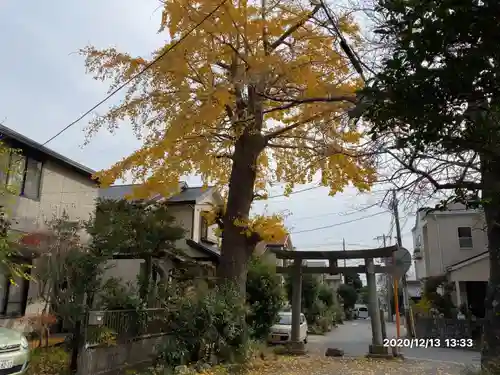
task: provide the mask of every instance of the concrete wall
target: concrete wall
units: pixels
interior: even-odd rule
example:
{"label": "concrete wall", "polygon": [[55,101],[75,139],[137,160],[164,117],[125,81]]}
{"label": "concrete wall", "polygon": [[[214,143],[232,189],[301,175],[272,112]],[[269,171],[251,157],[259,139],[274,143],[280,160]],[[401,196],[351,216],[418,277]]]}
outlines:
{"label": "concrete wall", "polygon": [[[23,197],[8,195],[1,197],[2,203],[6,205],[8,215],[13,219],[12,229],[19,232],[30,233],[46,228],[46,223],[56,217],[60,217],[65,210],[70,220],[88,220],[93,213],[98,192],[95,182],[71,169],[52,161],[48,161],[43,164],[40,189],[40,199],[36,200]],[[39,287],[36,281],[30,281],[28,292],[28,302],[25,315],[33,315],[39,313],[43,308],[45,304],[39,297]],[[0,325],[23,330],[27,328],[16,319],[0,319]],[[17,285],[11,286],[11,296],[21,293],[21,280],[18,280]],[[36,259],[33,266],[36,267]]]}
{"label": "concrete wall", "polygon": [[[486,236],[484,218],[481,212],[460,210],[438,212],[427,214],[425,218],[425,222],[422,226],[422,247],[421,251],[423,258],[421,261],[416,262],[418,269],[418,278],[445,274],[447,267],[456,263],[477,255],[487,250],[487,240]],[[458,234],[458,227],[472,227],[472,240],[473,244],[472,248],[461,248],[459,243]]]}
{"label": "concrete wall", "polygon": [[450,272],[450,281],[488,281],[489,277],[490,270],[489,263],[489,257],[484,258],[460,268],[454,271]]}
{"label": "concrete wall", "polygon": [[46,221],[50,221],[54,216],[60,217],[65,210],[68,215],[70,220],[87,220],[94,213],[95,205],[95,200],[98,194],[98,190],[95,182],[70,169],[49,161],[43,164],[40,199],[36,200],[23,197],[3,197],[10,209],[9,213],[16,221],[11,228],[17,230],[24,232],[31,232],[45,227]]}
{"label": "concrete wall", "polygon": [[120,260],[114,260],[107,262],[106,267],[110,267],[105,271],[103,279],[116,278],[121,279],[125,283],[131,283],[136,284],[139,273],[140,275],[141,265],[145,261],[141,259],[122,259]]}
{"label": "concrete wall", "polygon": [[175,219],[175,224],[181,227],[185,230],[185,238],[182,239],[176,242],[176,248],[184,250],[189,254],[191,249],[186,243],[185,239],[193,239],[194,227],[194,221],[193,217],[194,213],[194,206],[189,204],[175,204],[168,207],[170,213]]}

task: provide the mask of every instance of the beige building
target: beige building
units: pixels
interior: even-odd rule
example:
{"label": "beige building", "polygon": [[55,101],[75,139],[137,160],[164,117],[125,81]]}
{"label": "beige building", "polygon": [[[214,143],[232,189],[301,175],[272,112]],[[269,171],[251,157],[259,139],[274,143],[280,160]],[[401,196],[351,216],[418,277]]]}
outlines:
{"label": "beige building", "polygon": [[[168,279],[173,269],[185,259],[189,259],[215,266],[218,262],[220,254],[218,243],[219,238],[215,235],[216,225],[208,226],[202,213],[223,204],[223,199],[214,187],[190,187],[184,182],[179,182],[179,193],[167,199],[169,210],[174,217],[177,225],[185,230],[185,237],[176,243],[177,249],[182,250],[184,258],[174,254],[163,259],[156,260],[155,269],[158,273],[158,278]],[[112,261],[112,267],[107,272],[107,277],[119,278],[126,282],[134,282],[141,271],[143,260],[137,259],[124,259]],[[132,194],[134,185],[116,185],[100,190],[99,197],[108,199],[122,199]],[[151,198],[153,199],[164,200],[159,194]]]}
{"label": "beige building", "polygon": [[445,211],[430,211],[424,207],[417,212],[415,225],[413,229],[414,255],[416,278],[422,280],[430,276],[447,275],[449,281],[454,283],[455,289],[454,301],[457,307],[464,303],[468,306],[473,305],[477,315],[484,315],[484,301],[486,286],[489,276],[489,262],[487,250],[487,238],[485,228],[485,221],[483,212],[479,210],[465,209],[464,205],[454,204]]}
{"label": "beige building", "polygon": [[[94,171],[63,156],[4,126],[0,126],[0,133],[4,145],[17,151],[1,154],[0,184],[20,193],[18,195],[4,194],[0,197],[2,205],[6,208],[7,214],[12,220],[12,230],[20,234],[37,232],[45,227],[47,222],[55,216],[60,216],[65,210],[71,220],[87,219],[93,214],[98,190],[97,183],[92,178]],[[30,282],[21,278],[15,278],[16,285],[11,284],[5,271],[0,276],[0,316],[4,318],[0,323],[7,326],[12,320],[7,318],[17,317],[38,311],[36,282]],[[33,260],[33,255],[25,249],[20,249],[19,261],[30,264]]]}

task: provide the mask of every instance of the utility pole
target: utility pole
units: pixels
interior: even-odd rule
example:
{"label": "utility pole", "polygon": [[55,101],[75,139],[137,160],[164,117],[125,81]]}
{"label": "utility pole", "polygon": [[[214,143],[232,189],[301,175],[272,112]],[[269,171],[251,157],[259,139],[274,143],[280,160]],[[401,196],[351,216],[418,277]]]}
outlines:
{"label": "utility pole", "polygon": [[[384,278],[385,282],[386,294],[387,314],[387,318],[389,322],[393,322],[392,301],[393,297],[392,286],[392,278],[390,274],[387,273],[383,275],[386,277]],[[387,247],[387,237],[384,233],[382,236],[378,236],[374,239],[378,240],[382,240],[384,245],[382,246]],[[392,262],[392,260],[384,259],[385,266],[389,265],[388,262]],[[390,237],[389,240],[390,242]]]}
{"label": "utility pole", "polygon": [[[342,241],[343,247],[343,251],[346,251],[345,239],[344,237]],[[343,276],[343,283],[346,284],[346,278],[344,273]],[[344,258],[343,264],[344,262],[344,269],[346,266],[346,259]]]}
{"label": "utility pole", "polygon": [[[413,332],[411,322],[408,293],[407,284],[406,274],[402,276],[403,307],[403,311],[404,310],[407,335],[411,337],[413,336]],[[399,217],[398,202],[395,190],[392,190],[392,204],[391,204],[395,221],[396,235],[398,245],[402,248],[402,237],[400,224]]]}

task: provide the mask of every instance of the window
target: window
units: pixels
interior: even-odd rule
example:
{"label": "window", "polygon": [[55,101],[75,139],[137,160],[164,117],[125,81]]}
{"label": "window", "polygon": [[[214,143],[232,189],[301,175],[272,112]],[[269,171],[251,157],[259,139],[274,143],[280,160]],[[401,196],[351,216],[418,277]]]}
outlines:
{"label": "window", "polygon": [[459,244],[460,248],[472,248],[473,246],[472,235],[472,231],[471,227],[458,227],[458,234]]}
{"label": "window", "polygon": [[14,277],[15,284],[11,284],[9,276],[1,275],[1,280],[3,295],[0,301],[0,316],[17,317],[24,315],[27,303],[29,286],[29,281],[21,277]]}
{"label": "window", "polygon": [[200,239],[203,240],[208,240],[208,225],[207,220],[203,217],[201,217],[200,234]]}
{"label": "window", "polygon": [[279,314],[279,317],[280,319],[278,324],[283,325],[291,325],[292,323],[291,318],[291,314]]}
{"label": "window", "polygon": [[20,154],[11,153],[9,154],[4,154],[0,156],[0,173],[1,183],[7,185],[9,191],[31,199],[39,199],[42,170],[42,163],[36,160]]}

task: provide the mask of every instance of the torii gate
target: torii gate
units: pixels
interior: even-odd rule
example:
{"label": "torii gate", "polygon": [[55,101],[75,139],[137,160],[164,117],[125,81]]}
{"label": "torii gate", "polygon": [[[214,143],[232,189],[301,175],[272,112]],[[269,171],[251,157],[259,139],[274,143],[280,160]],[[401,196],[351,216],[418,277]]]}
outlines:
{"label": "torii gate", "polygon": [[[304,351],[304,343],[299,341],[301,305],[302,279],[303,274],[332,274],[366,273],[369,299],[369,309],[372,331],[372,344],[369,348],[369,354],[384,355],[388,354],[388,349],[383,346],[382,329],[376,287],[376,273],[392,273],[394,266],[382,266],[374,265],[373,258],[388,258],[392,257],[393,253],[399,249],[398,245],[386,247],[370,249],[338,251],[305,251],[271,250],[276,256],[276,258],[286,260],[293,260],[292,266],[277,267],[277,273],[287,273],[291,276],[292,282],[292,316],[291,349],[298,352]],[[340,259],[364,259],[365,264],[360,266],[348,267],[338,267],[337,262]],[[308,267],[303,265],[303,260],[314,260],[329,260],[329,267]]]}

